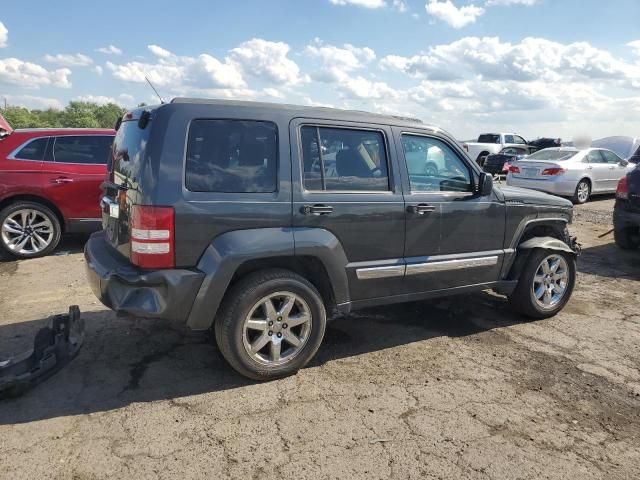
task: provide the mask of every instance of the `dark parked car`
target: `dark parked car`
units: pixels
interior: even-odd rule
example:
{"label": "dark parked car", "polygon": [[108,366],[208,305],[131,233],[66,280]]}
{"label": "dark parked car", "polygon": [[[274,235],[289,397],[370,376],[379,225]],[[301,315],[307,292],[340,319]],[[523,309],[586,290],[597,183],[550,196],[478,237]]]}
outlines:
{"label": "dark parked car", "polygon": [[529,154],[529,148],[510,147],[506,147],[497,154],[491,154],[486,157],[483,167],[482,167],[485,172],[495,175],[507,174],[508,170],[508,166],[517,160],[524,158],[525,155]]}
{"label": "dark parked car", "polygon": [[222,354],[239,373],[259,380],[293,374],[314,356],[323,338],[328,316],[370,306],[427,299],[491,288],[506,295],[516,311],[533,318],[548,318],[563,309],[575,285],[575,253],[566,228],[573,215],[570,201],[531,190],[493,186],[491,176],[481,171],[448,133],[414,120],[361,112],[247,102],[177,99],[166,105],[136,109],[124,116],[113,146],[114,161],[102,201],[104,231],[92,235],[85,248],[88,278],[94,292],[104,304],[122,314],[182,321],[195,330],[213,329]]}
{"label": "dark parked car", "polygon": [[115,132],[109,129],[24,129],[12,130],[0,115],[0,239],[0,250],[19,258],[30,258],[48,254],[55,249],[63,233],[83,232],[89,233],[101,228],[99,201],[101,194],[100,185],[106,177],[106,166]]}
{"label": "dark parked car", "polygon": [[619,181],[617,191],[613,217],[614,229],[614,236],[616,244],[623,249],[637,249],[640,245],[640,165]]}

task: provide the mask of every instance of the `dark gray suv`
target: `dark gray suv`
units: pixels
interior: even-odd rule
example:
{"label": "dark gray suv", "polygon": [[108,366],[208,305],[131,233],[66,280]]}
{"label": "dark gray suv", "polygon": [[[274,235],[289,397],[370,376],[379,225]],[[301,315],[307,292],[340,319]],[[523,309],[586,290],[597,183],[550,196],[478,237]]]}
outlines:
{"label": "dark gray suv", "polygon": [[194,330],[214,329],[218,346],[233,368],[252,379],[276,378],[294,373],[312,358],[322,342],[327,318],[369,306],[420,300],[491,288],[507,296],[516,311],[533,318],[548,318],[564,308],[574,287],[576,249],[566,230],[572,218],[572,202],[532,190],[493,186],[491,178],[469,159],[451,135],[417,120],[352,111],[247,102],[177,99],[169,104],[141,108],[126,114],[118,129],[102,203],[104,231],[93,235],[85,248],[88,274],[94,293],[107,306],[120,313],[181,321]]}

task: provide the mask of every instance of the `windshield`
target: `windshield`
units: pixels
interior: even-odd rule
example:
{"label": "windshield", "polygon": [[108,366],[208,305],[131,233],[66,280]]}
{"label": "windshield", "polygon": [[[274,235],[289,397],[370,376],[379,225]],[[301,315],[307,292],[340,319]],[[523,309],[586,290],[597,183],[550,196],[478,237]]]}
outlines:
{"label": "windshield", "polygon": [[567,160],[571,158],[579,152],[575,150],[566,150],[544,149],[546,150],[541,150],[530,155],[525,159],[530,160],[547,160],[558,161]]}
{"label": "windshield", "polygon": [[499,144],[500,142],[500,135],[496,134],[481,134],[478,139],[478,143],[492,143]]}

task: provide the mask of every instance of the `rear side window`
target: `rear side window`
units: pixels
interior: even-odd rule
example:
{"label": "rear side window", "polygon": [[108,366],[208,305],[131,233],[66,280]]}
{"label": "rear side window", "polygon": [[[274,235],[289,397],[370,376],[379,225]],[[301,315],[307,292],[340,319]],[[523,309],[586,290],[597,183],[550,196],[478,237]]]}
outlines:
{"label": "rear side window", "polygon": [[261,121],[200,119],[192,121],[188,132],[185,183],[188,190],[196,192],[248,193],[266,193],[275,191],[277,182],[277,128],[274,123]]}
{"label": "rear side window", "polygon": [[389,184],[387,158],[384,138],[381,132],[364,130],[303,126],[301,130],[301,139],[303,162],[304,188],[311,191],[329,190],[334,191],[389,191]]}
{"label": "rear side window", "polygon": [[26,145],[21,148],[14,156],[14,158],[24,160],[33,160],[40,161],[43,159],[47,144],[48,140],[48,137],[44,137],[33,140]]}
{"label": "rear side window", "polygon": [[113,142],[113,137],[109,136],[61,136],[55,138],[53,150],[53,155],[55,163],[90,164],[106,164],[110,155]]}

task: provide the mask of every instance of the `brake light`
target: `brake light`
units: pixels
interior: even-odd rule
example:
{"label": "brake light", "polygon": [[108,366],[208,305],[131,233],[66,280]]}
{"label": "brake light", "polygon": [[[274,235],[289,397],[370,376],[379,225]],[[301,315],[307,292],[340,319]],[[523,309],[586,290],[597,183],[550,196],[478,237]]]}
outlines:
{"label": "brake light", "polygon": [[508,167],[508,171],[513,174],[514,173],[520,173],[520,169],[516,166],[515,165],[511,165]]}
{"label": "brake light", "polygon": [[131,212],[131,263],[143,268],[173,268],[175,264],[174,227],[174,209],[170,207],[162,207],[134,205]]}
{"label": "brake light", "polygon": [[557,167],[553,167],[555,168],[550,168],[544,169],[541,173],[541,175],[546,176],[560,175],[566,172],[566,169]]}
{"label": "brake light", "polygon": [[629,195],[628,186],[628,181],[626,175],[619,180],[616,192],[616,198],[624,200],[628,200]]}

